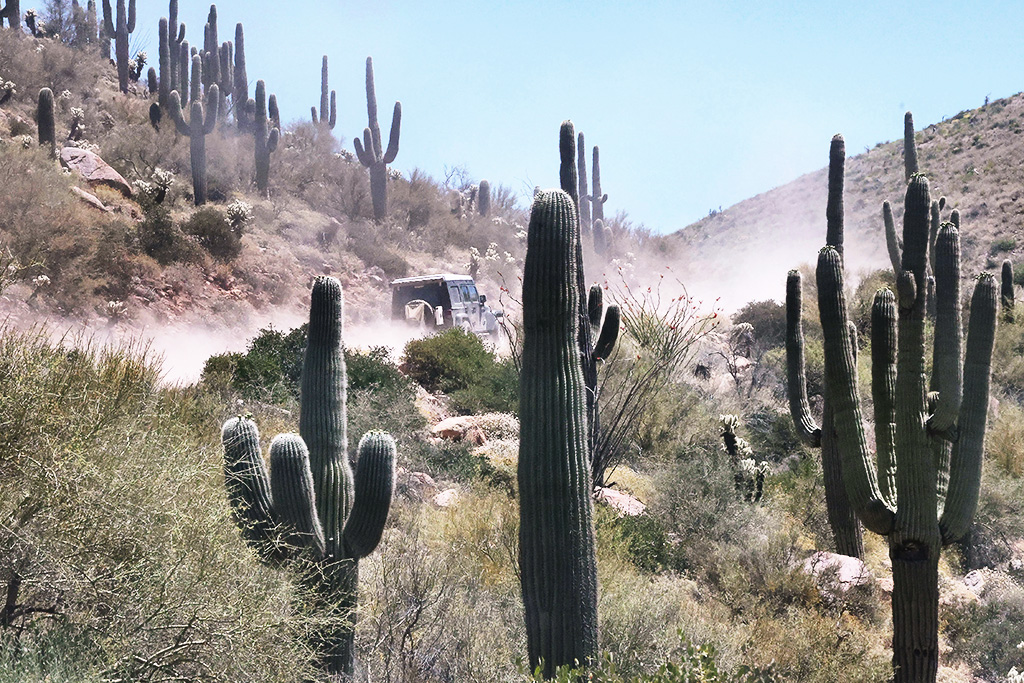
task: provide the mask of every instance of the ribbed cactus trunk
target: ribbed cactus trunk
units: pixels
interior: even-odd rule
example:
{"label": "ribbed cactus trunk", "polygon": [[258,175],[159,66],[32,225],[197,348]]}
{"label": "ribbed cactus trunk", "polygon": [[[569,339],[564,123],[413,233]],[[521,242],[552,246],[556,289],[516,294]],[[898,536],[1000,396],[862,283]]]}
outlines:
{"label": "ribbed cactus trunk", "polygon": [[46,148],[51,158],[56,157],[56,142],[54,108],[54,98],[52,90],[44,87],[38,92],[37,115],[38,138],[40,146]]}
{"label": "ribbed cactus trunk", "polygon": [[602,192],[600,166],[600,153],[598,147],[594,145],[592,155],[592,194],[590,195],[591,213],[594,222],[599,220],[604,221],[604,203],[608,200],[608,195]]}
{"label": "ribbed cactus trunk", "polygon": [[255,174],[257,187],[260,194],[265,197],[269,197],[269,180],[270,156],[277,148],[279,137],[279,128],[268,125],[267,104],[264,80],[258,80],[256,87],[256,95],[253,105],[254,116],[253,127],[255,142]]}
{"label": "ribbed cactus trunk", "polygon": [[916,148],[913,115],[909,111],[905,113],[904,148],[905,178],[908,182],[913,175],[918,172],[918,160]]}
{"label": "ribbed cactus trunk", "polygon": [[170,103],[170,113],[179,133],[190,138],[190,157],[193,185],[194,203],[197,207],[206,203],[208,194],[207,163],[205,137],[213,131],[217,121],[219,102],[219,87],[213,84],[207,94],[207,107],[203,105],[198,90],[202,77],[202,62],[199,55],[195,55],[192,60],[192,87],[189,122],[184,121],[181,100],[177,91],[171,92]]}
{"label": "ribbed cactus trunk", "polygon": [[478,212],[480,216],[485,217],[489,216],[491,206],[490,187],[489,181],[485,180],[481,180],[479,184],[478,197]]}
{"label": "ribbed cactus trunk", "polygon": [[237,23],[235,29],[233,76],[234,91],[232,95],[234,106],[235,121],[239,131],[247,131],[250,124],[247,108],[249,97],[244,42],[244,31],[242,23]]}
{"label": "ribbed cactus trunk", "polygon": [[[827,377],[824,386],[822,423],[820,428],[814,423],[807,398],[804,364],[804,340],[802,328],[802,297],[800,276],[797,271],[791,271],[787,283],[787,350],[788,384],[790,411],[799,435],[806,445],[821,448],[821,455],[827,513],[837,552],[854,557],[862,557],[864,552],[862,532],[854,510],[850,504],[843,481],[841,461],[834,422],[834,408],[830,399],[830,387]],[[844,214],[843,203],[844,183],[845,143],[841,135],[836,135],[831,142],[826,213],[826,243],[834,248],[841,257],[844,239]]]}
{"label": "ribbed cactus trunk", "polygon": [[576,247],[578,228],[575,205],[566,193],[546,190],[536,197],[532,208],[523,281],[523,315],[524,333],[520,398],[521,429],[518,474],[520,497],[520,567],[530,665],[533,669],[543,663],[545,677],[551,677],[558,666],[586,662],[597,654],[597,582],[587,441],[585,388],[577,348],[580,294],[576,281]]}
{"label": "ribbed cactus trunk", "polygon": [[161,109],[166,109],[169,104],[169,97],[172,82],[171,69],[172,62],[170,48],[170,37],[171,26],[166,18],[161,18],[159,22],[159,52],[158,57],[159,65],[158,102]]}
{"label": "ribbed cactus trunk", "polygon": [[1001,308],[1005,320],[1012,322],[1014,315],[1015,299],[1013,266],[1011,260],[1007,259],[1003,261],[1001,269]]}
{"label": "ribbed cactus trunk", "polygon": [[590,233],[592,224],[591,217],[591,200],[589,196],[588,189],[584,132],[579,132],[577,140],[577,167],[578,189],[580,220],[580,228],[581,236],[585,237]]}

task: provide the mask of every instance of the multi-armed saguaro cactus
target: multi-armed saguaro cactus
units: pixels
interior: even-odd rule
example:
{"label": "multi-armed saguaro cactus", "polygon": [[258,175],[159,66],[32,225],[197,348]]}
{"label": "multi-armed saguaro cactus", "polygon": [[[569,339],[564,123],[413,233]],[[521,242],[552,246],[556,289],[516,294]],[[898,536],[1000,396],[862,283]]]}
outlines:
{"label": "multi-armed saguaro cactus", "polygon": [[[612,351],[617,340],[620,318],[618,306],[610,306],[599,333],[591,331],[597,329],[603,305],[603,297],[599,286],[596,293],[591,288],[589,302],[580,298],[577,313],[578,321],[577,335],[578,351],[586,389],[586,402],[588,422],[588,450],[594,482],[598,485],[602,484],[607,461],[598,450],[600,438],[600,424],[598,410],[598,395],[597,362],[606,359]],[[579,204],[577,171],[574,124],[567,119],[561,124],[559,141],[560,161],[560,183],[564,192],[570,196],[577,208],[577,221]],[[581,292],[586,290],[581,233],[577,229],[575,240],[577,289]]]}
{"label": "multi-armed saguaro cactus", "polygon": [[194,203],[197,207],[207,201],[207,165],[205,136],[212,133],[216,124],[219,101],[219,87],[213,84],[207,94],[207,106],[204,107],[199,90],[202,78],[202,61],[199,55],[194,55],[192,61],[190,118],[188,122],[183,119],[181,100],[177,91],[172,91],[170,99],[170,114],[176,125],[178,132],[190,138],[190,157],[193,185]]}
{"label": "multi-armed saguaro cactus", "polygon": [[592,217],[594,221],[600,220],[604,221],[604,211],[603,207],[608,198],[607,193],[602,193],[600,171],[599,147],[593,146],[592,174],[592,193],[588,198],[592,207]]}
{"label": "multi-armed saguaro cactus", "polygon": [[960,256],[959,231],[952,223],[943,224],[937,237],[935,267],[937,308],[932,386],[930,393],[925,361],[926,275],[928,268],[930,206],[929,185],[925,176],[913,175],[906,192],[901,262],[897,277],[897,297],[887,288],[876,293],[872,313],[872,387],[875,417],[876,455],[869,452],[862,419],[853,344],[848,328],[841,254],[835,246],[826,246],[819,254],[817,270],[819,308],[824,336],[826,383],[833,409],[845,484],[852,505],[867,529],[888,537],[893,571],[893,660],[897,683],[934,683],[938,665],[938,563],[941,547],[962,537],[970,525],[978,501],[998,296],[995,278],[985,273],[978,278],[972,300],[965,358],[961,360]]}
{"label": "multi-armed saguaro cactus", "polygon": [[[787,313],[787,351],[788,387],[790,411],[801,440],[808,446],[821,449],[821,454],[827,512],[837,551],[848,556],[861,557],[864,551],[861,529],[847,496],[843,482],[834,421],[834,410],[827,375],[825,380],[822,422],[820,427],[814,422],[807,397],[802,322],[802,288],[800,272],[793,270],[788,274],[786,299]],[[831,142],[826,218],[827,222],[827,243],[843,254],[843,194],[845,151],[845,143],[841,135],[836,135]]]}
{"label": "multi-armed saguaro cactus", "polygon": [[518,477],[520,496],[520,564],[530,666],[536,668],[543,661],[545,677],[551,677],[558,666],[585,663],[597,653],[597,582],[584,394],[586,390],[580,366],[577,339],[579,325],[580,291],[577,282],[578,225],[574,203],[568,194],[555,190],[542,192],[534,199],[529,226],[523,280],[523,339],[520,405],[521,426]]}
{"label": "multi-armed saguaro cactus", "polygon": [[401,102],[395,103],[388,147],[383,149],[377,115],[377,106],[373,74],[372,58],[368,57],[366,63],[366,89],[369,126],[364,129],[362,143],[358,136],[353,140],[357,156],[360,162],[369,169],[371,195],[375,220],[381,220],[387,215],[387,165],[393,162],[398,153],[401,121]]}
{"label": "multi-armed saguaro cactus", "polygon": [[[315,106],[311,107],[311,115],[313,124],[320,124],[325,126],[332,131],[336,123],[336,93],[333,89],[329,91],[328,80],[328,58],[325,54],[322,59],[321,80],[321,89],[319,117]],[[370,118],[375,121],[375,116]]]}
{"label": "multi-armed saguaro cactus", "polygon": [[245,539],[265,561],[302,557],[308,564],[299,564],[303,581],[313,586],[319,599],[318,609],[329,609],[336,618],[321,636],[318,644],[324,668],[335,674],[352,674],[354,666],[354,632],[358,582],[358,560],[373,552],[381,538],[394,491],[395,441],[384,432],[369,432],[360,440],[354,478],[347,453],[346,394],[347,379],[343,352],[342,287],[336,278],[318,277],[313,285],[308,341],[302,369],[299,435],[286,434],[276,437],[271,444],[269,477],[262,458],[256,424],[244,417],[226,421],[222,433],[225,452],[225,471],[228,496]]}
{"label": "multi-armed saguaro cactus", "polygon": [[267,107],[265,85],[263,80],[257,80],[253,109],[254,113],[253,132],[255,140],[255,171],[257,188],[261,195],[265,197],[269,195],[268,186],[270,162],[270,154],[276,150],[279,139],[279,127],[268,125]]}
{"label": "multi-armed saguaro cactus", "polygon": [[129,71],[129,35],[135,30],[136,20],[136,0],[129,0],[126,11],[126,0],[117,0],[116,11],[116,17],[112,11],[110,0],[103,0],[103,27],[105,39],[113,39],[115,44],[115,55],[118,74],[119,87],[122,93],[128,93]]}
{"label": "multi-armed saguaro cactus", "polygon": [[38,137],[40,146],[47,148],[52,159],[56,155],[56,146],[54,104],[54,97],[51,89],[44,87],[38,92],[37,117]]}
{"label": "multi-armed saguaro cactus", "polygon": [[490,199],[490,185],[488,180],[484,179],[480,181],[477,196],[477,207],[479,215],[486,218],[489,214],[491,205]]}
{"label": "multi-armed saguaro cactus", "polygon": [[206,24],[204,26],[204,40],[202,53],[203,61],[203,87],[208,88],[219,81],[219,57],[218,52],[219,46],[218,17],[216,5],[211,3]]}
{"label": "multi-armed saguaro cactus", "polygon": [[6,4],[0,12],[0,28],[2,28],[4,19],[6,19],[8,27],[14,29],[19,29],[20,33],[21,23],[20,0],[7,0]]}

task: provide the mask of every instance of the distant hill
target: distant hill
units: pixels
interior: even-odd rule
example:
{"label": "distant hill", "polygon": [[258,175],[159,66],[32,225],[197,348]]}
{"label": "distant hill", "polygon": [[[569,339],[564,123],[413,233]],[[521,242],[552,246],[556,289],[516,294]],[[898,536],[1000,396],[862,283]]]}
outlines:
{"label": "distant hill", "polygon": [[[1024,94],[1018,94],[960,114],[917,131],[916,140],[920,170],[930,178],[934,198],[947,197],[943,220],[954,207],[961,211],[965,278],[981,270],[998,268],[1003,258],[1017,259],[1024,250],[1021,195],[1024,191]],[[817,250],[824,244],[827,183],[827,166],[787,184],[755,196],[690,225],[670,237],[685,255],[684,277],[702,290],[719,292],[730,308],[751,300],[782,299],[787,270],[815,261]],[[904,183],[903,138],[855,155],[848,148],[845,188],[846,241],[849,265],[854,273],[888,266],[882,220],[882,202],[887,199],[893,204],[898,228],[901,224]],[[822,159],[827,165],[829,140],[821,141]],[[893,132],[900,132],[903,121],[893,121]]]}

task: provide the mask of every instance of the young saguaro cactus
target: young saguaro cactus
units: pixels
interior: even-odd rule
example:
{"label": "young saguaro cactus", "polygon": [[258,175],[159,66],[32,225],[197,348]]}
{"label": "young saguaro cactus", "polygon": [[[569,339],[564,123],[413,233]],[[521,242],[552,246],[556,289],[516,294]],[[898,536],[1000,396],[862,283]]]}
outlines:
{"label": "young saguaro cactus", "polygon": [[48,149],[51,158],[56,158],[56,142],[54,108],[54,97],[51,89],[44,87],[38,92],[37,117],[38,137],[40,146]]}
{"label": "young saguaro cactus", "polygon": [[1014,314],[1015,300],[1013,266],[1011,260],[1007,259],[1003,261],[1001,269],[1001,307],[1004,318],[1008,321],[1012,322]]}
{"label": "young saguaro cactus", "polygon": [[315,106],[311,108],[311,115],[313,124],[320,124],[325,126],[330,130],[334,129],[336,122],[336,92],[333,90],[328,91],[328,58],[325,54],[322,59],[321,80],[321,91],[319,117]]}
{"label": "young saguaro cactus", "polygon": [[395,102],[388,147],[383,149],[377,114],[377,105],[373,75],[372,58],[368,57],[366,61],[366,89],[369,126],[364,129],[362,143],[357,135],[353,141],[358,160],[369,169],[372,205],[375,220],[382,220],[387,214],[387,165],[393,162],[398,153],[401,122],[401,102]]}
{"label": "young saguaro cactus", "polygon": [[[790,412],[801,440],[808,446],[821,449],[821,454],[827,512],[837,551],[841,554],[861,558],[864,552],[862,532],[855,513],[849,502],[843,482],[834,421],[834,411],[827,375],[825,380],[822,420],[820,428],[814,421],[807,396],[802,321],[802,284],[800,272],[793,270],[788,274],[786,299],[787,315],[787,369]],[[845,143],[841,135],[836,135],[831,142],[828,188],[828,202],[826,210],[827,241],[841,256],[844,237],[843,212],[843,199]]]}
{"label": "young saguaro cactus", "polygon": [[198,92],[202,77],[202,60],[198,54],[192,57],[192,89],[189,122],[184,121],[181,100],[177,91],[172,92],[170,98],[170,113],[179,133],[190,138],[190,158],[193,184],[194,204],[198,206],[205,204],[207,197],[207,163],[205,137],[213,132],[216,123],[219,104],[219,87],[213,84],[207,94],[207,104],[205,108]]}
{"label": "young saguaro cactus", "polygon": [[279,138],[279,130],[272,120],[268,126],[267,104],[264,80],[257,80],[253,109],[254,113],[253,132],[255,140],[255,171],[257,188],[261,195],[265,197],[269,196],[268,186],[269,182],[270,154],[277,149]]}
{"label": "young saguaro cactus", "polygon": [[354,669],[354,636],[359,560],[372,553],[380,541],[393,495],[395,475],[395,442],[387,433],[370,431],[360,440],[354,477],[347,452],[346,371],[343,352],[342,287],[336,278],[318,277],[313,285],[308,341],[303,364],[299,433],[276,436],[271,445],[269,474],[262,459],[257,428],[253,421],[243,417],[227,420],[221,433],[225,450],[225,477],[228,496],[244,538],[265,561],[303,559],[294,567],[321,602],[314,607],[331,611],[340,617],[318,637],[323,666],[330,674],[352,674]]}
{"label": "young saguaro cactus", "polygon": [[485,179],[480,181],[477,198],[477,207],[479,215],[486,218],[489,215],[491,206],[490,187],[489,181]]}
{"label": "young saguaro cactus", "polygon": [[[819,254],[817,270],[819,308],[824,336],[826,380],[834,415],[844,479],[852,505],[867,529],[888,537],[893,573],[893,660],[896,683],[935,683],[938,665],[938,561],[942,546],[960,539],[968,529],[978,502],[989,395],[989,385],[998,300],[995,278],[985,273],[977,279],[972,299],[965,355],[961,357],[960,259],[959,228],[950,223],[943,224],[937,236],[935,274],[936,309],[933,392],[929,392],[925,356],[930,197],[928,180],[917,174],[910,179],[905,200],[901,268],[897,277],[897,296],[885,288],[876,294],[872,314],[872,387],[876,418],[876,454],[869,451],[862,418],[853,347],[848,330],[841,257],[834,247],[826,246]],[[940,457],[947,442],[953,442],[949,458]]]}
{"label": "young saguaro cactus", "polygon": [[114,39],[115,47],[115,54],[120,92],[127,94],[129,78],[129,35],[135,30],[136,22],[136,0],[129,0],[126,11],[126,0],[117,0],[115,16],[112,10],[110,0],[103,0],[103,28],[105,37]]}
{"label": "young saguaro cactus", "polygon": [[529,660],[532,669],[543,663],[545,676],[550,678],[558,666],[585,663],[596,655],[598,634],[596,565],[587,441],[588,435],[584,395],[586,391],[577,348],[580,300],[577,273],[578,222],[572,198],[562,191],[543,191],[534,199],[529,226],[523,280],[523,317],[524,333],[520,397],[521,422],[518,473],[520,496],[520,564]]}

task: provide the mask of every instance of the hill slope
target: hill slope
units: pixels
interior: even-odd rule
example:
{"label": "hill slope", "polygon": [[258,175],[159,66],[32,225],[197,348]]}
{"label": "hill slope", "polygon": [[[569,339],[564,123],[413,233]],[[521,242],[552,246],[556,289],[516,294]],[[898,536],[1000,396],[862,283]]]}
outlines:
{"label": "hill slope", "polygon": [[[1015,240],[1005,256],[1012,259],[1024,249],[1020,218],[1024,208],[1018,201],[1024,191],[1024,170],[1019,163],[1024,156],[1024,93],[960,114],[916,132],[919,166],[931,181],[933,197],[947,196],[947,210],[957,207],[962,215],[965,276],[998,265],[992,259],[1003,260],[996,242]],[[823,168],[694,223],[672,236],[687,255],[687,278],[696,283],[722,285],[729,304],[739,305],[752,299],[782,298],[787,270],[813,261],[818,248],[824,244],[827,168]],[[888,266],[881,213],[882,201],[890,200],[900,226],[904,190],[903,144],[901,140],[883,144],[855,156],[848,150],[845,191],[846,247],[852,272]],[[822,161],[827,161],[829,140],[822,140]]]}

